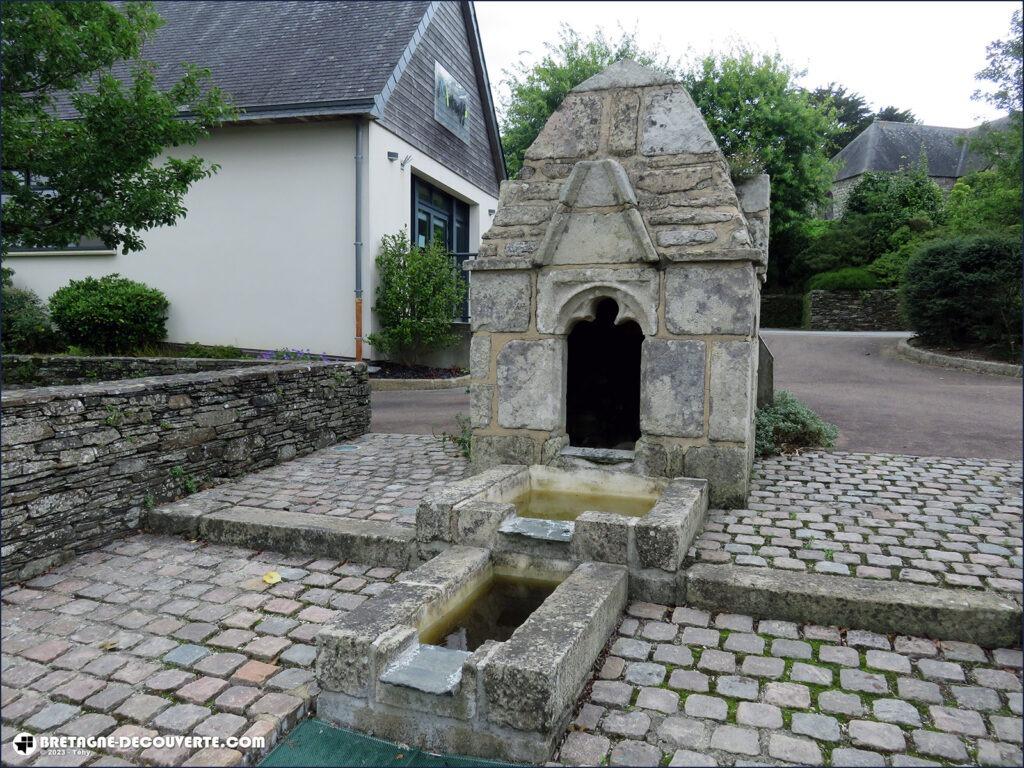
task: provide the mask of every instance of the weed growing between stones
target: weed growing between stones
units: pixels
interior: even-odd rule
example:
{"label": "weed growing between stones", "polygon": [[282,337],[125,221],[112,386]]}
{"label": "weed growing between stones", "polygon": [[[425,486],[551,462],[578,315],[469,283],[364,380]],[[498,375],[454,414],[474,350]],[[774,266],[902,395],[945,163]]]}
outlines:
{"label": "weed growing between stones", "polygon": [[838,434],[838,428],[833,424],[826,422],[786,390],[779,390],[771,404],[758,410],[756,415],[755,452],[757,456],[768,456],[781,453],[790,453],[805,448],[833,448]]}
{"label": "weed growing between stones", "polygon": [[472,441],[472,429],[469,417],[464,414],[457,414],[455,418],[458,429],[457,433],[442,432],[439,438],[443,446],[450,444],[458,450],[462,456],[468,459],[471,457]]}

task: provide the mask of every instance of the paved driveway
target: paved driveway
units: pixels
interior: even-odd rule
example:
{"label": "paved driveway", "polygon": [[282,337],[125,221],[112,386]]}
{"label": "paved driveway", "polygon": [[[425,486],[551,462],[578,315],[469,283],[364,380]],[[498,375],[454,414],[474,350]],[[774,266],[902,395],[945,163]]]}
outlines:
{"label": "paved driveway", "polygon": [[[841,429],[838,450],[901,453],[916,455],[1016,459],[1020,457],[1022,436],[1021,379],[975,374],[922,365],[895,356],[896,342],[906,334],[838,333],[763,330],[762,334],[775,356],[776,389],[788,389]],[[455,414],[468,411],[468,396],[462,388],[448,390],[374,393],[372,430],[395,433],[436,433],[456,431]]]}
{"label": "paved driveway", "polygon": [[762,330],[762,335],[775,356],[775,389],[788,389],[820,414],[840,427],[839,450],[967,457],[1017,459],[1021,454],[1022,428],[1021,379],[970,373],[913,363],[896,355],[896,344],[906,334],[837,333]]}

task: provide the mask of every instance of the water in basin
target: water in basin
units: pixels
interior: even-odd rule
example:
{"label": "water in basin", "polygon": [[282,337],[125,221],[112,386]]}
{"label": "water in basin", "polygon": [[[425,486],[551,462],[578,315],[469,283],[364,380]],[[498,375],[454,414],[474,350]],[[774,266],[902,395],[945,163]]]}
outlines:
{"label": "water in basin", "polygon": [[420,630],[419,637],[421,643],[458,650],[473,651],[487,640],[505,641],[543,602],[557,586],[557,582],[523,577],[495,576],[454,606],[436,621]]}
{"label": "water in basin", "polygon": [[516,507],[517,514],[521,517],[568,521],[574,520],[585,511],[603,512],[631,516],[643,516],[653,507],[657,500],[654,496],[640,495],[632,496],[598,493],[579,493],[558,489],[530,488],[512,500]]}

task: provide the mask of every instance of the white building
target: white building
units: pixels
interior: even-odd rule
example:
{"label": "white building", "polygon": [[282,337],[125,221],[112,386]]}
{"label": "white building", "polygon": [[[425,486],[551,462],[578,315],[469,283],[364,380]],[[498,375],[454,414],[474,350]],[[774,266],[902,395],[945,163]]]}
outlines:
{"label": "white building", "polygon": [[[489,228],[505,171],[488,79],[472,2],[158,2],[154,5],[167,22],[142,52],[155,65],[159,83],[168,85],[180,77],[182,61],[210,68],[214,81],[242,111],[237,122],[220,128],[197,146],[180,149],[220,165],[219,173],[194,185],[186,197],[187,216],[174,225],[145,232],[145,250],[128,254],[82,246],[60,251],[15,251],[8,256],[17,285],[35,290],[44,300],[70,279],[119,273],[163,290],[170,300],[168,341],[234,345],[254,349],[298,348],[350,357],[357,355],[356,298],[361,281],[363,336],[374,331],[375,256],[382,236],[405,229],[420,243],[436,231],[455,254],[476,252],[481,234]],[[373,360],[375,352],[364,342],[363,355]]]}

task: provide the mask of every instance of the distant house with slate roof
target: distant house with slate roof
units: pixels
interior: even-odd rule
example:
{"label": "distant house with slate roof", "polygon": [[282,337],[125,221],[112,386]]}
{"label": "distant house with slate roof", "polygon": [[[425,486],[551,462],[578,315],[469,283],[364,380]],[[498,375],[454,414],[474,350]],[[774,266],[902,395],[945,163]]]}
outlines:
{"label": "distant house with slate roof", "polygon": [[[915,166],[924,158],[928,174],[943,190],[948,191],[960,177],[983,166],[983,160],[969,151],[965,139],[980,128],[953,128],[898,122],[876,121],[858,135],[832,159],[840,165],[832,185],[829,218],[837,217],[842,214],[850,192],[866,172],[895,172]],[[996,127],[1003,121],[998,121],[991,126]]]}

